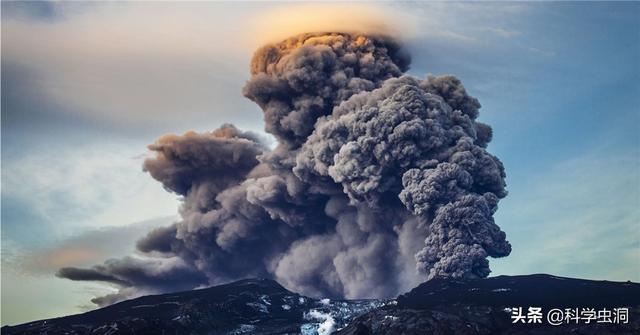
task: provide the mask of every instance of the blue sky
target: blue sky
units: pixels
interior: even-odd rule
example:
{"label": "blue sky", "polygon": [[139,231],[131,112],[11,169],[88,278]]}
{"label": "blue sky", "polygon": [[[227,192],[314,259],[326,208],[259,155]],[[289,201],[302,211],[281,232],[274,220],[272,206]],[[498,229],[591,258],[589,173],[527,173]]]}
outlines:
{"label": "blue sky", "polygon": [[[151,227],[170,223],[177,213],[178,200],[140,170],[147,146],[163,133],[211,130],[228,121],[244,129],[262,131],[261,110],[241,95],[253,50],[267,40],[301,32],[300,23],[286,20],[304,6],[278,3],[74,3],[2,3],[2,325],[82,311],[91,296],[112,289],[102,285],[67,282],[52,275],[61,265],[88,265],[132,252],[135,240]],[[331,5],[315,11],[323,15],[318,21],[358,24],[358,19],[379,20],[402,36],[413,57],[410,75],[455,74],[482,105],[480,120],[494,127],[494,139],[489,149],[505,163],[509,193],[495,216],[514,248],[510,257],[491,261],[493,275],[540,273],[598,279],[640,281],[640,62],[640,4],[636,3],[422,3]]]}

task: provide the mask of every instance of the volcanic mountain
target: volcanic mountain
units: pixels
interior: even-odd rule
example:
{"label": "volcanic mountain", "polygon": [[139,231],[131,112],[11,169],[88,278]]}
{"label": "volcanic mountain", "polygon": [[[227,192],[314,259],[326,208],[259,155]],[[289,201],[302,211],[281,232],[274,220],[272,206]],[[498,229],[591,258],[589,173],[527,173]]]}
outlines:
{"label": "volcanic mountain", "polygon": [[[351,334],[355,335],[376,334],[634,334],[640,333],[640,283],[584,280],[537,274],[521,276],[500,276],[483,279],[456,280],[450,279],[433,279],[394,299],[384,300],[335,300],[311,298],[289,291],[276,282],[268,279],[247,279],[209,288],[168,294],[146,296],[122,302],[82,314],[3,327],[2,334],[270,334]],[[546,313],[552,309],[564,310],[612,310],[621,308],[628,310],[628,319],[608,322],[598,319],[589,322],[580,319],[553,325],[546,319]],[[541,308],[543,316],[540,323],[513,323],[514,311],[521,308],[526,312],[529,307]]]}

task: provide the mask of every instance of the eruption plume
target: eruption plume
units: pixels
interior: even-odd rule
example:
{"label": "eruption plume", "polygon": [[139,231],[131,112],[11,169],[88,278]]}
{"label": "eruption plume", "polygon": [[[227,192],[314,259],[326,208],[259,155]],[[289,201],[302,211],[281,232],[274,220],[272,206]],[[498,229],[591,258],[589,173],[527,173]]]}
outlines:
{"label": "eruption plume", "polygon": [[403,75],[410,63],[409,56],[399,43],[388,37],[341,33],[303,34],[259,49],[252,58],[251,77],[242,92],[264,110],[265,130],[276,137],[278,145],[270,150],[257,135],[226,125],[208,134],[165,135],[149,147],[157,156],[144,162],[144,168],[169,191],[182,195],[181,220],[169,227],[154,230],[137,243],[137,249],[147,257],[112,260],[89,269],[62,268],[57,275],[70,279],[104,281],[122,288],[115,296],[96,298],[94,302],[104,304],[136,294],[211,285],[242,278],[259,276],[275,279],[291,290],[314,296],[358,298],[390,297],[433,277],[485,277],[490,273],[487,257],[506,257],[512,249],[492,217],[499,200],[506,196],[504,165],[486,150],[492,135],[490,126],[476,121],[481,104],[467,93],[458,79],[452,76],[419,78]]}

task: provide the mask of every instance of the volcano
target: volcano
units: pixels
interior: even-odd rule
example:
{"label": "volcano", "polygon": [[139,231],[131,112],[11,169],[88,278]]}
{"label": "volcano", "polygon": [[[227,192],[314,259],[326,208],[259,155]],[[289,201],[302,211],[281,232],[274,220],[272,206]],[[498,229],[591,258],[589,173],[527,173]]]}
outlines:
{"label": "volcano", "polygon": [[[144,296],[81,314],[2,327],[2,334],[275,334],[358,334],[610,334],[640,334],[640,283],[596,281],[535,274],[519,276],[500,276],[482,279],[455,280],[451,279],[433,279],[394,299],[348,300],[333,300],[308,297],[289,291],[275,281],[267,279],[247,279],[208,288],[167,294]],[[588,322],[584,319],[570,319],[552,325],[546,317],[551,309],[562,310],[628,311],[626,319],[605,319],[597,318]],[[541,323],[514,322],[515,311],[521,308],[526,312],[529,307],[540,308],[542,313]]]}

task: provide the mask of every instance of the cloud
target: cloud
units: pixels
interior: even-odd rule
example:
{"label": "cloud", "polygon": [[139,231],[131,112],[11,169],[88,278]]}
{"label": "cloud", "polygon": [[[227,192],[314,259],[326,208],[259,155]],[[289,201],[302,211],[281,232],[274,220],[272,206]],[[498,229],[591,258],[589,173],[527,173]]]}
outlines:
{"label": "cloud", "polygon": [[21,206],[27,208],[31,216],[36,216],[41,221],[52,225],[55,229],[47,228],[46,234],[49,239],[66,236],[71,232],[80,229],[119,225],[174,214],[177,207],[176,197],[163,192],[161,187],[146,178],[141,168],[143,157],[133,158],[142,151],[133,146],[142,144],[136,141],[113,141],[109,144],[96,143],[92,141],[70,148],[54,142],[45,147],[41,145],[30,150],[28,155],[3,154],[2,182],[3,212],[3,230],[10,232],[20,227],[22,218],[11,215]]}
{"label": "cloud", "polygon": [[548,57],[555,56],[557,52],[542,49],[535,47],[526,47],[526,51],[527,50],[535,54],[536,54]]}
{"label": "cloud", "polygon": [[490,272],[487,257],[504,257],[512,251],[504,233],[492,220],[499,200],[506,196],[503,164],[485,149],[493,136],[489,126],[476,121],[480,105],[454,76],[418,78],[404,75],[411,59],[398,40],[375,34],[325,32],[300,34],[258,49],[251,63],[251,76],[242,93],[263,108],[266,130],[279,141],[273,149],[265,146],[256,135],[226,124],[212,132],[164,136],[149,147],[157,155],[144,161],[144,168],[168,190],[182,196],[181,220],[168,227],[153,230],[136,244],[145,257],[113,259],[88,268],[66,267],[57,272],[60,277],[74,280],[106,282],[120,287],[119,293],[94,299],[100,305],[144,293],[189,288],[256,276],[274,278],[292,290],[311,295],[356,298],[391,297],[423,280],[438,277],[471,278],[486,277]]}
{"label": "cloud", "polygon": [[[141,129],[149,128],[166,130],[171,126],[181,126],[185,128],[195,120],[204,123],[222,117],[249,127],[259,114],[250,104],[239,99],[232,100],[226,99],[240,89],[244,80],[244,72],[234,71],[248,62],[251,48],[230,24],[233,20],[245,20],[248,15],[240,11],[233,12],[218,10],[223,4],[192,3],[189,7],[166,3],[102,3],[94,6],[70,5],[55,7],[58,19],[44,20],[3,13],[3,73],[5,61],[19,67],[35,79],[30,82],[28,95],[41,95],[53,104],[64,107],[58,110],[44,110],[69,118],[80,118],[106,123],[115,127]],[[215,43],[212,36],[222,40],[234,40],[229,44]],[[22,6],[2,3],[4,7]],[[181,110],[181,116],[176,116],[175,110]]]}
{"label": "cloud", "polygon": [[314,4],[290,4],[286,6],[276,6],[263,11],[248,21],[249,25],[248,29],[250,42],[255,45],[262,45],[268,43],[275,43],[297,34],[329,31],[388,35],[400,40],[419,34],[418,18],[393,6],[373,3],[366,4],[330,3],[316,3]]}
{"label": "cloud", "polygon": [[510,38],[515,37],[521,35],[521,32],[517,30],[513,30],[501,28],[496,28],[490,27],[488,28],[483,28],[482,30],[493,33],[505,38]]}
{"label": "cloud", "polygon": [[[61,268],[71,266],[86,267],[113,258],[118,258],[130,255],[135,251],[135,242],[153,228],[168,225],[176,219],[174,216],[113,227],[89,228],[68,237],[34,246],[14,241],[7,233],[4,219],[2,237],[2,319],[3,325],[21,323],[37,319],[48,318],[84,312],[95,308],[96,304],[85,305],[94,296],[108,296],[117,292],[113,284],[95,283],[86,283],[82,285],[57,278],[53,275]],[[84,305],[77,306],[80,300]],[[53,226],[47,226],[50,231]],[[44,305],[42,301],[49,302]]]}
{"label": "cloud", "polygon": [[[89,281],[97,281],[124,286],[125,290],[120,290],[117,294],[113,294],[96,298],[91,301],[98,305],[107,305],[130,297],[135,294],[146,294],[177,291],[194,288],[207,283],[206,276],[184,263],[184,261],[177,257],[167,258],[144,259],[133,257],[126,257],[118,259],[109,259],[102,264],[86,269],[71,267],[61,268],[55,275],[72,280]],[[126,289],[126,287],[135,287],[137,290]]]}
{"label": "cloud", "polygon": [[[551,38],[539,24],[559,17],[556,5],[544,11],[534,11],[538,4],[512,3],[395,3],[381,9],[394,8],[421,28],[417,36],[405,35],[414,55],[412,74],[456,72],[463,79],[468,91],[483,98],[482,118],[497,126],[497,138],[509,139],[490,146],[509,164],[511,196],[502,201],[496,217],[516,247],[513,259],[492,261],[492,268],[499,273],[529,272],[542,268],[562,274],[615,279],[637,278],[638,247],[635,231],[627,230],[639,221],[633,209],[639,198],[629,187],[638,184],[636,179],[626,179],[639,163],[626,161],[623,155],[598,154],[561,167],[542,178],[555,154],[581,137],[593,139],[579,142],[586,147],[595,141],[592,133],[569,132],[573,126],[596,133],[599,127],[583,127],[592,115],[613,115],[628,131],[631,123],[615,109],[632,111],[619,88],[630,75],[623,60],[634,52],[599,53],[575,42],[565,43],[572,29]],[[253,130],[260,128],[258,108],[237,94],[249,74],[219,68],[244,69],[256,44],[252,41],[268,35],[256,19],[276,6],[269,4],[236,5],[212,4],[174,7],[170,4],[104,4],[78,7],[58,2],[54,11],[42,7],[19,15],[7,9],[12,3],[3,2],[3,139],[6,145],[7,131],[29,134],[8,121],[7,115],[30,127],[37,121],[47,131],[53,122],[69,124],[86,117],[101,123],[118,123],[118,129],[135,128],[140,138],[166,130],[182,132],[192,124],[200,130],[207,130],[225,120]],[[291,174],[276,176],[263,165],[251,174],[251,185],[231,188],[220,205],[236,213],[215,243],[228,246],[247,237],[253,226],[242,219],[261,205],[265,220],[313,221],[319,230],[326,226],[325,214],[342,220],[340,235],[351,243],[363,243],[349,229],[366,231],[379,218],[356,214],[361,210],[344,210],[345,198],[329,201],[326,208],[308,211],[307,204],[290,195],[310,194]],[[68,189],[43,185],[31,175],[52,166],[58,181],[62,171],[71,171],[71,184],[79,187],[91,183],[92,177],[76,178],[73,164],[65,165],[44,158],[38,164],[41,168],[22,174],[20,168],[10,170],[24,181],[22,197],[12,198],[3,193],[3,222],[21,222],[21,227],[29,231],[44,221],[42,233],[17,235],[50,238],[72,221],[46,210],[52,222],[34,214],[33,208],[65,208],[75,217],[78,209],[65,201]],[[290,251],[304,256],[307,245],[318,250],[311,262],[299,263],[269,259],[265,267],[271,272],[276,264],[285,275],[287,267],[303,269],[293,281],[306,291],[321,294],[341,280],[333,270],[318,274],[313,268],[337,260],[333,266],[347,268],[365,264],[369,255],[375,255],[376,248],[389,246],[384,239],[371,238],[372,249],[359,248],[333,259],[322,243],[340,245],[338,239],[318,238],[290,246]],[[177,224],[153,230],[149,237],[137,243],[140,252],[163,258],[182,247],[182,238],[196,244],[211,242],[211,231],[217,227],[181,224],[179,239]],[[414,274],[414,254],[424,246],[424,224],[412,217],[396,230],[400,287],[408,287],[425,278]],[[135,201],[125,201],[125,210],[108,210],[113,216],[98,216],[96,224],[117,223],[128,212],[151,206]],[[24,32],[25,44],[9,59],[6,52],[7,32]],[[199,214],[208,204],[190,200],[192,216],[184,221],[213,222],[221,218]],[[6,100],[14,92],[24,101],[43,100],[38,106],[8,110]],[[602,31],[583,41],[593,46],[593,37],[614,48],[626,42]],[[566,54],[601,55],[594,57],[543,57],[529,45]],[[81,212],[91,213],[90,208],[108,203],[73,195],[68,198],[79,201]],[[128,11],[127,19],[112,21],[130,29],[121,32],[109,25],[120,10]],[[379,291],[373,286],[345,285],[344,292]],[[100,43],[89,39],[102,37],[106,42],[96,54],[82,48]],[[314,181],[314,192],[343,192]],[[248,36],[236,33],[255,20],[257,29]],[[167,40],[180,47],[173,50],[163,42],[164,27],[172,29]],[[564,256],[549,262],[544,245]],[[5,187],[5,149],[22,148],[22,143],[3,147],[3,183]],[[4,237],[12,225],[3,224],[3,262],[8,254]],[[540,68],[556,68],[561,65],[569,73],[540,72]],[[39,34],[59,43],[53,45],[37,43]],[[605,162],[593,171],[577,173],[594,162]],[[612,137],[624,137],[620,127],[611,125]],[[65,49],[76,51],[82,58],[66,58]],[[140,175],[116,185],[136,185]],[[617,11],[599,10],[598,20]],[[54,143],[62,137],[46,135],[47,144]],[[141,293],[130,287],[120,289],[128,295]],[[148,15],[164,7],[171,8],[162,15]],[[148,143],[128,143],[127,148],[141,148]],[[622,19],[610,26],[629,29]],[[7,219],[7,207],[12,207],[13,216],[22,220]],[[109,178],[99,182],[99,189],[108,188]],[[592,66],[594,60],[614,66],[604,67]],[[583,96],[605,96],[599,100],[583,100]],[[120,180],[123,170],[115,169],[114,178]],[[573,29],[584,29],[588,24],[569,25]],[[66,33],[76,45],[64,44]],[[16,82],[27,88],[16,93]],[[562,129],[562,141],[558,141],[556,129]],[[225,43],[215,43],[211,36],[220,37]],[[518,197],[534,189],[532,197]],[[621,191],[611,195],[609,185]],[[481,125],[476,131],[490,135]],[[126,45],[129,38],[139,45]],[[25,286],[20,280],[13,288]],[[357,277],[348,283],[363,282]],[[15,24],[19,29],[4,29]],[[98,170],[110,165],[95,165]],[[41,156],[30,152],[23,156]],[[566,95],[569,86],[574,94]],[[20,295],[13,301],[24,301]],[[289,206],[276,206],[284,201]],[[586,76],[596,80],[580,80]]]}
{"label": "cloud", "polygon": [[148,148],[156,153],[156,157],[145,160],[143,167],[153,178],[161,182],[165,188],[178,194],[186,196],[194,184],[199,183],[205,184],[209,181],[210,197],[214,197],[219,192],[243,177],[258,163],[256,156],[263,152],[266,148],[262,143],[259,135],[249,132],[239,131],[235,126],[228,124],[210,133],[199,134],[194,132],[188,132],[181,136],[175,135],[164,135]]}
{"label": "cloud", "polygon": [[[84,119],[109,125],[116,128],[129,128],[145,131],[155,128],[164,132],[189,129],[192,125],[218,124],[223,120],[254,131],[261,130],[259,111],[248,101],[236,96],[246,78],[245,67],[253,50],[264,43],[277,41],[297,32],[324,31],[328,29],[374,33],[384,32],[402,40],[421,39],[421,43],[437,41],[453,44],[484,43],[487,39],[484,32],[478,34],[477,25],[460,21],[466,13],[473,12],[473,17],[500,19],[513,12],[509,8],[526,7],[522,5],[481,6],[465,5],[440,6],[434,3],[407,6],[400,4],[334,4],[294,5],[262,4],[232,7],[223,3],[194,3],[184,4],[160,2],[123,3],[70,4],[62,2],[40,6],[36,4],[2,3],[7,10],[3,15],[3,74],[5,63],[21,69],[22,76],[30,77],[26,100],[39,95],[45,102],[39,113],[58,115],[70,119]],[[499,26],[486,29],[508,33],[514,30],[506,23],[501,21]],[[13,86],[13,82],[3,82],[3,87]],[[243,29],[238,29],[238,22],[245,22]],[[46,107],[51,105],[60,106],[54,110]],[[45,14],[41,15],[23,14],[25,12]]]}
{"label": "cloud", "polygon": [[[79,267],[85,267],[112,258],[122,257],[135,252],[135,242],[148,233],[151,229],[165,226],[173,222],[177,218],[172,216],[164,218],[156,219],[114,227],[105,227],[94,229],[90,229],[56,242],[52,246],[37,248],[23,249],[18,254],[11,257],[11,261],[6,262],[12,270],[19,271],[26,275],[45,276],[50,276],[62,267],[74,266]],[[14,249],[17,247],[14,243],[9,249]],[[3,240],[3,243],[11,240]]]}

